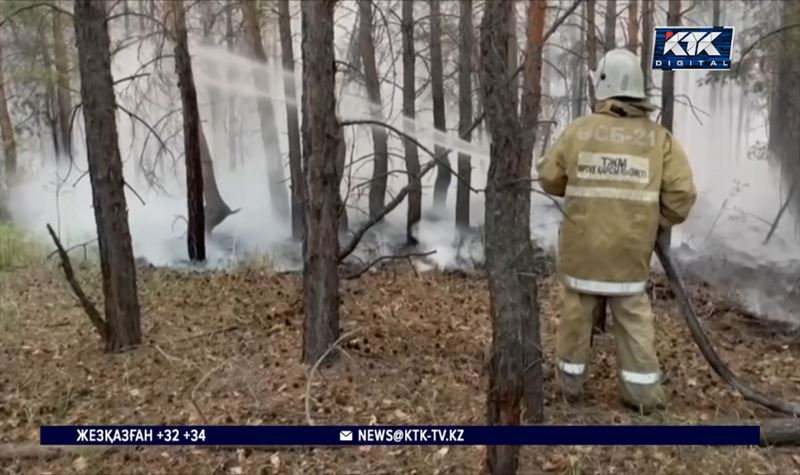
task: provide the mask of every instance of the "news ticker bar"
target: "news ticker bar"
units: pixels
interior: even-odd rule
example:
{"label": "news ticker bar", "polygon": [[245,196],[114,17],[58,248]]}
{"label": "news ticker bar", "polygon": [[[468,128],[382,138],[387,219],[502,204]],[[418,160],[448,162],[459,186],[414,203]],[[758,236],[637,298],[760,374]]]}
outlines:
{"label": "news ticker bar", "polygon": [[541,426],[41,426],[40,431],[40,445],[260,445],[301,446],[324,445],[759,445],[760,426]]}

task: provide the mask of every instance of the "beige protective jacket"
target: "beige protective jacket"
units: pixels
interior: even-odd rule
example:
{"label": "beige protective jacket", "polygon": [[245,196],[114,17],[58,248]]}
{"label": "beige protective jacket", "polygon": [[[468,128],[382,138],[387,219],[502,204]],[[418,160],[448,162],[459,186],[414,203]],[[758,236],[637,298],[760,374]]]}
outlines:
{"label": "beige protective jacket", "polygon": [[652,106],[646,103],[632,103],[611,99],[597,102],[596,112],[576,120],[565,130],[543,160],[537,166],[541,187],[549,194],[565,197],[563,217],[559,233],[558,254],[558,269],[567,286],[577,292],[599,295],[633,295],[644,291],[650,271],[650,262],[659,225],[668,227],[685,221],[697,197],[691,169],[683,149],[670,132],[647,117]]}

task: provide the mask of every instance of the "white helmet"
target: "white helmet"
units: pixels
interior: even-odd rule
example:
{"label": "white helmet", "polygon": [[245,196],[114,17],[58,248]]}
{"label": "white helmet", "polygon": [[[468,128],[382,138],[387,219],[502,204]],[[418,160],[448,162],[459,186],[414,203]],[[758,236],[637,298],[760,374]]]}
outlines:
{"label": "white helmet", "polygon": [[639,57],[629,50],[622,48],[617,48],[607,52],[600,60],[596,71],[590,73],[595,89],[595,99],[602,100],[614,97],[627,97],[639,99],[646,99],[644,87],[644,77],[641,67]]}

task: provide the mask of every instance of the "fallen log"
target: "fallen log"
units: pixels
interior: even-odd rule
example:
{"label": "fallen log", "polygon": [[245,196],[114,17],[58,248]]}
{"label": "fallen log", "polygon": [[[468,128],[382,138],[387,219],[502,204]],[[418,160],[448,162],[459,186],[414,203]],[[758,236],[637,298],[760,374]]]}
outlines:
{"label": "fallen log", "polygon": [[[786,401],[764,393],[752,387],[738,377],[719,356],[701,326],[688,296],[688,292],[676,266],[669,253],[669,248],[660,232],[656,245],[656,253],[668,278],[682,313],[686,320],[693,338],[699,349],[714,371],[727,383],[735,389],[747,400],[764,406],[774,411],[800,417],[800,403],[792,401]],[[796,440],[800,444],[800,437]]]}
{"label": "fallen log", "polygon": [[762,446],[799,445],[800,445],[800,419],[794,418],[786,418],[782,419],[771,419],[763,421],[760,425],[760,437]]}

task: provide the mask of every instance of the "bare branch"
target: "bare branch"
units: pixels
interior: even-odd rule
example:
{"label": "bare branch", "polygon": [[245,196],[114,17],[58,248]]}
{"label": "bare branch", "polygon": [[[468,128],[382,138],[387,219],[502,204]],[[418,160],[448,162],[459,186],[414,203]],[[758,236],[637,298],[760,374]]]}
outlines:
{"label": "bare branch", "polygon": [[86,295],[80,285],[76,277],[68,255],[50,224],[48,222],[47,229],[56,247],[61,260],[61,266],[64,271],[67,280],[70,286],[83,307],[87,315],[101,337],[102,341],[106,342],[108,333],[107,324],[91,301]]}
{"label": "bare branch", "polygon": [[436,249],[428,252],[422,253],[409,253],[397,255],[393,255],[381,256],[375,259],[367,265],[362,269],[355,273],[345,276],[344,279],[348,280],[352,280],[357,278],[366,273],[369,269],[373,267],[379,263],[386,260],[405,259],[409,259],[413,257],[424,257],[432,255],[436,253]]}

